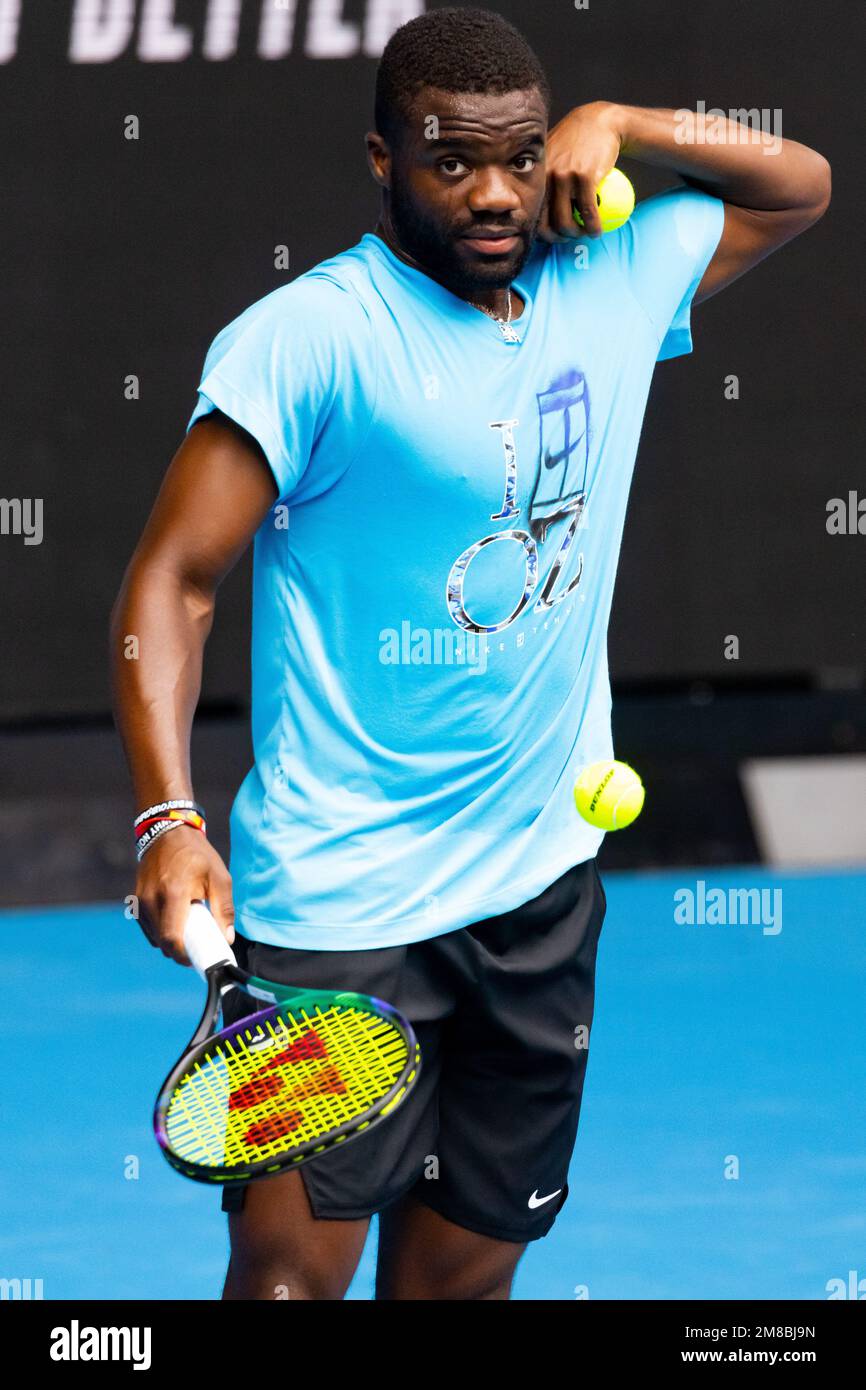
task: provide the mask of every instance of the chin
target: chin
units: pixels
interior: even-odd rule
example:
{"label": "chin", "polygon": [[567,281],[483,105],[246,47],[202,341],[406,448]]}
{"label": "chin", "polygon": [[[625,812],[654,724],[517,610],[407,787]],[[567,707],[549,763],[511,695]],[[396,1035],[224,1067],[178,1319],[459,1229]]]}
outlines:
{"label": "chin", "polygon": [[504,289],[508,287],[526,263],[531,247],[531,243],[506,257],[466,256],[456,256],[459,273],[475,289]]}
{"label": "chin", "polygon": [[483,265],[468,267],[465,272],[465,278],[473,289],[507,289],[518,275],[524,263],[524,257],[511,259],[497,266]]}

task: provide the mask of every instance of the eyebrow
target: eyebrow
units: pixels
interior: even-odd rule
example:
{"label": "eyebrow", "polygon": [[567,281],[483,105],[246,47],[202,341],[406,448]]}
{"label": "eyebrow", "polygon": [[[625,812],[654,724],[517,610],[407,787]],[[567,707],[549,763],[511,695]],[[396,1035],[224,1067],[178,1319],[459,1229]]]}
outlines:
{"label": "eyebrow", "polygon": [[[429,141],[425,141],[425,145],[429,148],[437,149],[448,148],[465,148],[475,143],[472,136],[443,136]],[[545,136],[539,132],[522,138],[516,138],[513,142],[515,147],[524,147],[532,145],[545,145]]]}

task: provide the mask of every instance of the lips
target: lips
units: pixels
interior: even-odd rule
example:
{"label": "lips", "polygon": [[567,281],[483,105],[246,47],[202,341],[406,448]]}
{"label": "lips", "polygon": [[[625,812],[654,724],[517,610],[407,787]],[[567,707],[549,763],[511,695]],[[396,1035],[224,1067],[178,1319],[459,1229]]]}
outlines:
{"label": "lips", "polygon": [[468,234],[464,234],[461,238],[477,251],[487,254],[505,254],[511,252],[520,241],[519,234],[512,232],[481,230]]}

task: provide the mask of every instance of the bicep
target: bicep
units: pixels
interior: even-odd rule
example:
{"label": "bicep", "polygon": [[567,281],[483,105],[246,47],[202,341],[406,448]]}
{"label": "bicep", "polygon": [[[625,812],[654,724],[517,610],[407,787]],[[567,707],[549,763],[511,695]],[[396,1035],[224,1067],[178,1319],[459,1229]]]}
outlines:
{"label": "bicep", "polygon": [[194,424],[169,466],[136,553],[135,562],[163,567],[204,590],[211,591],[239,559],[277,499],[277,486],[260,446],[248,433],[216,411]]}
{"label": "bicep", "polygon": [[695,293],[693,302],[697,304],[724,288],[766,257],[810,226],[820,214],[797,209],[765,211],[746,208],[725,202],[723,230],[719,242]]}

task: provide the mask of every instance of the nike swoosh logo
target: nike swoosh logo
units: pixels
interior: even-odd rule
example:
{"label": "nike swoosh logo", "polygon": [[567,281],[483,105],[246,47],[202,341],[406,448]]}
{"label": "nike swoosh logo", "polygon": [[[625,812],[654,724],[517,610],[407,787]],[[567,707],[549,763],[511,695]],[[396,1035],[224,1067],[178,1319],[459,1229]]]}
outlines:
{"label": "nike swoosh logo", "polygon": [[548,449],[544,450],[543,461],[544,467],[549,470],[568,460],[573,453],[579,448],[583,441],[584,437],[582,433],[574,442],[569,442],[563,450],[553,453]]}
{"label": "nike swoosh logo", "polygon": [[538,1197],[537,1188],[527,1202],[530,1209],[535,1209],[545,1204],[561,1193],[563,1189],[559,1189],[543,1197]]}
{"label": "nike swoosh logo", "polygon": [[568,454],[564,452],[554,455],[546,451],[543,461],[545,469],[551,470],[564,460]]}

